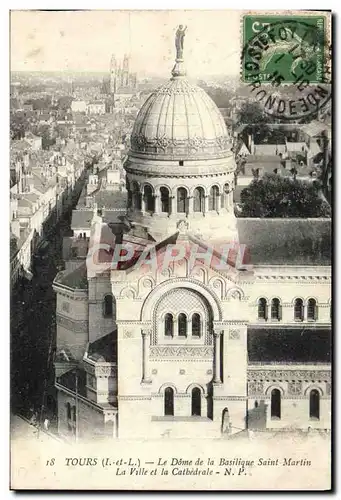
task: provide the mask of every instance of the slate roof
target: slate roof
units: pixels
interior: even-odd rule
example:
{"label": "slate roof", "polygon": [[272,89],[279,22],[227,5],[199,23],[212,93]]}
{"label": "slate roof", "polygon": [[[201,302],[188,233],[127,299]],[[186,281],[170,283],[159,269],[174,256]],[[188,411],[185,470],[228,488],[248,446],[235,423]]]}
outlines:
{"label": "slate roof", "polygon": [[255,156],[268,156],[275,155],[281,153],[285,153],[285,144],[260,144],[254,146]]}
{"label": "slate roof", "polygon": [[29,211],[31,214],[33,210],[32,206],[32,202],[29,200],[23,198],[18,200],[18,213],[21,214],[27,214],[29,209]]}
{"label": "slate roof", "polygon": [[320,153],[321,153],[321,148],[317,142],[316,140],[312,140],[310,144],[309,151],[311,154],[316,155]]}
{"label": "slate roof", "polygon": [[31,148],[31,144],[23,139],[19,140],[12,140],[11,143],[11,150],[16,151],[21,151],[28,150]]}
{"label": "slate roof", "polygon": [[100,190],[95,193],[94,200],[97,204],[99,208],[105,207],[107,209],[115,209],[119,208],[125,211],[127,204],[127,192],[113,192],[102,190]]}
{"label": "slate roof", "polygon": [[[87,229],[91,227],[91,222],[93,218],[93,209],[86,210],[73,210],[72,215],[72,220],[71,225],[72,229]],[[104,210],[102,213],[102,217],[104,222],[109,224],[114,223],[121,223],[121,218],[126,212],[125,208],[121,210]]]}
{"label": "slate roof", "polygon": [[260,176],[263,176],[265,174],[273,174],[275,173],[284,177],[293,178],[291,171],[292,167],[296,169],[298,178],[303,177],[307,177],[311,176],[311,173],[316,170],[315,166],[300,165],[296,162],[292,162],[289,168],[287,168],[281,164],[281,160],[277,162],[271,162],[248,163],[245,164],[242,171],[238,175],[238,177],[253,177],[253,173],[256,169],[260,169]]}
{"label": "slate roof", "polygon": [[48,121],[50,118],[50,114],[48,113],[43,113],[39,115],[39,121]]}
{"label": "slate roof", "polygon": [[306,149],[306,143],[304,142],[287,142],[286,145],[288,152],[301,152],[303,153]]}
{"label": "slate roof", "polygon": [[278,156],[274,155],[267,156],[253,155],[249,155],[246,160],[246,162],[243,167],[242,172],[245,175],[252,175],[252,169],[261,168],[265,172],[273,173],[274,169],[282,167],[281,166],[282,159]]}
{"label": "slate roof", "polygon": [[24,195],[24,199],[26,199],[31,202],[37,202],[39,200],[39,196],[37,194],[33,193],[25,193]]}
{"label": "slate roof", "polygon": [[305,133],[311,137],[313,137],[317,135],[319,135],[324,131],[328,129],[328,125],[325,124],[315,120],[307,124],[301,126],[300,131],[301,129],[301,132]]}
{"label": "slate roof", "polygon": [[267,173],[271,174],[275,173],[275,170],[278,169],[283,173],[285,172],[285,168],[281,165],[281,160],[278,156],[276,160],[275,156],[274,159],[270,161],[248,162],[244,165],[242,170],[239,176],[253,176],[253,170],[260,169],[261,171],[261,175]]}
{"label": "slate roof", "polygon": [[77,378],[77,393],[86,398],[86,372],[82,370],[75,368],[65,373],[58,378],[57,381],[59,384],[76,393],[76,376]]}
{"label": "slate roof", "polygon": [[126,209],[121,209],[123,210],[104,210],[103,215],[103,220],[110,225],[113,224],[122,223],[122,218],[126,213]]}
{"label": "slate roof", "polygon": [[66,274],[65,271],[60,273],[55,281],[70,288],[77,289],[88,289],[87,274],[86,266],[87,265],[83,264],[71,272]]}
{"label": "slate roof", "polygon": [[274,219],[266,218],[261,219],[257,218],[238,218],[237,223],[239,235],[239,242],[246,245],[249,250],[252,265],[318,265],[327,266],[331,265],[331,219],[290,219],[278,218]]}
{"label": "slate roof", "polygon": [[41,177],[35,173],[33,173],[32,176],[32,183],[34,187],[34,189],[40,192],[41,193],[45,193],[49,190],[51,183],[52,179],[48,182],[44,180],[44,182]]}
{"label": "slate roof", "polygon": [[331,329],[326,328],[320,329],[301,325],[297,328],[280,329],[270,328],[248,328],[247,335],[247,343],[249,363],[256,362],[278,362],[317,363],[315,362],[326,363],[331,362]]}
{"label": "slate roof", "polygon": [[75,209],[77,210],[73,210],[72,215],[71,227],[74,229],[85,228],[90,228],[91,224],[91,221],[93,217],[93,211],[92,209],[86,210],[79,210]]}
{"label": "slate roof", "polygon": [[94,361],[103,362],[117,362],[117,329],[112,332],[104,336],[89,344],[88,351],[88,358]]}

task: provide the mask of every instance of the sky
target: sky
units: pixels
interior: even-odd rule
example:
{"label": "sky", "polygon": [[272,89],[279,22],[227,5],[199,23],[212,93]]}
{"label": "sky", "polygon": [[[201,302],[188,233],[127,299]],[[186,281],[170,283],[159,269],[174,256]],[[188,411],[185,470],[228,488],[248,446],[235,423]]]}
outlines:
{"label": "sky", "polygon": [[240,46],[241,12],[226,10],[205,11],[201,10],[175,11],[113,11],[94,10],[82,11],[45,12],[41,11],[11,11],[11,71],[108,71],[112,53],[121,59],[125,53],[131,53],[132,69],[140,73],[152,74],[167,77],[171,70],[175,57],[175,31],[179,24],[188,25],[184,45],[184,54],[187,70],[191,76],[228,75],[238,75],[240,68]]}

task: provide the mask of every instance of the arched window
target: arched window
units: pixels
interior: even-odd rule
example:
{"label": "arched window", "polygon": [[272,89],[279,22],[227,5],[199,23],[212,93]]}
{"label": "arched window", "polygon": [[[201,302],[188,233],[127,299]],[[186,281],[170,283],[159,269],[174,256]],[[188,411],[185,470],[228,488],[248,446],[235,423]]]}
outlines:
{"label": "arched window", "polygon": [[294,311],[294,319],[297,321],[303,321],[304,317],[304,311],[303,300],[299,298],[295,300]]}
{"label": "arched window", "polygon": [[199,314],[195,313],[194,313],[192,317],[192,336],[195,337],[200,337],[201,335],[201,319]]}
{"label": "arched window", "polygon": [[307,319],[310,320],[316,321],[317,319],[317,309],[316,300],[312,298],[308,300],[307,315]]}
{"label": "arched window", "polygon": [[144,208],[145,212],[147,212],[154,213],[155,209],[155,200],[153,195],[153,191],[151,187],[152,186],[146,185],[144,188],[143,198],[144,202]]}
{"label": "arched window", "polygon": [[222,415],[221,432],[224,433],[229,433],[230,431],[230,422],[229,411],[227,407],[223,409]]}
{"label": "arched window", "polygon": [[103,310],[104,317],[112,317],[113,313],[113,299],[112,295],[106,295],[104,298],[104,302],[103,306],[104,312]]}
{"label": "arched window", "polygon": [[73,406],[72,409],[73,417],[73,421],[76,422],[77,415],[76,412],[76,406]]}
{"label": "arched window", "polygon": [[138,210],[141,210],[142,206],[142,196],[138,185],[135,181],[133,184],[133,194],[132,192],[133,208],[134,208]]}
{"label": "arched window", "polygon": [[221,208],[227,208],[229,205],[229,199],[230,187],[228,183],[226,183],[223,188],[223,195],[221,198]]}
{"label": "arched window", "polygon": [[267,320],[267,302],[265,298],[260,298],[258,301],[258,319]]}
{"label": "arched window", "polygon": [[280,419],[281,417],[281,393],[279,389],[273,389],[271,393],[271,418],[276,418]]}
{"label": "arched window", "polygon": [[68,403],[66,404],[67,414],[67,419],[70,420],[71,420],[72,416],[71,418],[71,407],[70,403]]}
{"label": "arched window", "polygon": [[181,336],[187,336],[187,318],[185,314],[184,313],[180,313],[178,317],[178,335]]}
{"label": "arched window", "polygon": [[174,332],[173,320],[173,316],[171,313],[167,313],[165,316],[164,325],[164,335],[168,337],[172,337]]}
{"label": "arched window", "polygon": [[271,301],[271,319],[274,320],[281,320],[281,307],[279,299],[275,298]]}
{"label": "arched window", "polygon": [[132,207],[132,196],[133,194],[131,188],[130,183],[127,178],[126,180],[126,184],[127,196],[127,207],[130,208]]}
{"label": "arched window", "polygon": [[187,192],[185,188],[181,187],[177,189],[177,212],[180,213],[186,213],[187,209],[187,200],[188,200],[187,196]]}
{"label": "arched window", "polygon": [[168,213],[170,213],[170,197],[168,188],[164,187],[162,187],[160,188],[161,206],[161,212]]}
{"label": "arched window", "polygon": [[312,419],[319,419],[320,417],[320,396],[319,392],[315,389],[314,389],[310,391],[309,402],[309,417]]}
{"label": "arched window", "polygon": [[165,416],[174,416],[174,392],[173,388],[169,387],[167,387],[164,392],[164,412]]}
{"label": "arched window", "polygon": [[132,193],[129,189],[127,192],[127,207],[130,208],[132,207],[133,194]]}
{"label": "arched window", "polygon": [[218,210],[219,193],[219,189],[217,186],[213,186],[210,190],[209,199],[209,210]]}
{"label": "arched window", "polygon": [[191,404],[191,412],[192,416],[201,416],[201,392],[199,388],[196,387],[192,389]]}
{"label": "arched window", "polygon": [[193,208],[194,212],[199,212],[203,213],[204,211],[204,201],[205,197],[204,190],[202,187],[196,187],[193,193],[193,199],[194,197],[193,204]]}

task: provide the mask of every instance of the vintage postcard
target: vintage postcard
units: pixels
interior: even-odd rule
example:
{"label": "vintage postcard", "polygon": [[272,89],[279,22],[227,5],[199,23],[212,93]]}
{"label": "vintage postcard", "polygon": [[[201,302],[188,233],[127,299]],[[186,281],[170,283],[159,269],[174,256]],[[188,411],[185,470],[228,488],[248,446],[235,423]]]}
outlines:
{"label": "vintage postcard", "polygon": [[11,489],[70,490],[327,490],[331,489],[332,375],[331,222],[332,206],[332,124],[331,115],[332,45],[332,13],[328,11],[199,11],[31,11],[11,11],[10,162],[11,373]]}

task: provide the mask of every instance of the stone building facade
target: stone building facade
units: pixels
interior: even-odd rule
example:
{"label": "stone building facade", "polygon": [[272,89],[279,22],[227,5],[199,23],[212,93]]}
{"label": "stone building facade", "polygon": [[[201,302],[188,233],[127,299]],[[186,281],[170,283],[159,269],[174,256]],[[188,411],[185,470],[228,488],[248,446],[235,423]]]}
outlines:
{"label": "stone building facade", "polygon": [[[304,220],[236,219],[233,208],[234,165],[230,136],[220,112],[205,92],[187,81],[183,60],[177,59],[169,82],[150,96],[139,112],[131,137],[131,149],[124,166],[127,177],[128,202],[124,232],[108,238],[108,226],[98,213],[93,217],[87,258],[76,270],[60,272],[54,283],[57,299],[57,331],[56,386],[58,390],[59,431],[70,438],[90,438],[94,436],[143,439],[164,437],[189,438],[229,436],[249,429],[268,430],[317,429],[327,431],[331,428],[331,357],[330,346],[331,310],[330,220]],[[118,266],[114,247],[122,243],[134,251],[122,255]],[[175,259],[173,249],[182,255]]]}

